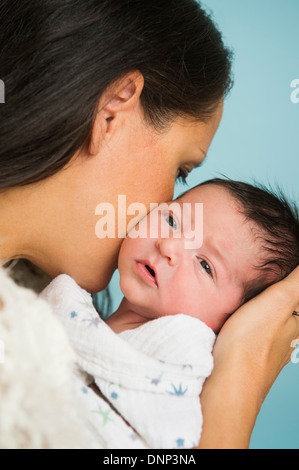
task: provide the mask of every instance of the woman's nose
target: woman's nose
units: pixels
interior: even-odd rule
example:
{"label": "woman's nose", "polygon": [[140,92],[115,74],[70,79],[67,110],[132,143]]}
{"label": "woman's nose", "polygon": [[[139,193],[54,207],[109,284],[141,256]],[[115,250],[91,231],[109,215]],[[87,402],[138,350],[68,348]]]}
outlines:
{"label": "woman's nose", "polygon": [[168,262],[171,266],[175,266],[179,260],[182,252],[182,245],[181,240],[173,238],[159,238],[161,239],[156,240],[155,244],[157,249],[158,249],[162,257],[168,258]]}

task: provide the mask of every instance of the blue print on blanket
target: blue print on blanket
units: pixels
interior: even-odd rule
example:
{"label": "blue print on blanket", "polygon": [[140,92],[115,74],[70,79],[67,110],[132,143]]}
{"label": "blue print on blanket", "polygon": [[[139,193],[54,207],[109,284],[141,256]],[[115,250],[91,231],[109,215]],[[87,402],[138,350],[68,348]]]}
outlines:
{"label": "blue print on blanket", "polygon": [[71,318],[73,319],[77,317],[78,316],[77,312],[73,311],[70,313]]}
{"label": "blue print on blanket", "polygon": [[177,448],[184,447],[184,439],[180,438],[179,437],[176,441]]}
{"label": "blue print on blanket", "polygon": [[182,384],[181,382],[177,388],[174,384],[171,384],[173,388],[173,391],[168,391],[166,390],[167,393],[171,395],[180,396],[184,396],[188,389],[188,385],[183,391]]}

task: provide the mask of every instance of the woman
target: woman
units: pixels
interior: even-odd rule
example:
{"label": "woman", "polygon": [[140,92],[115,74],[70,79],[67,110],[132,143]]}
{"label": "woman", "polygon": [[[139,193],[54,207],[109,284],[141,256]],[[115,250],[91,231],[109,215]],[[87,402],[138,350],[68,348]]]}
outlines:
{"label": "woman", "polygon": [[[222,116],[223,99],[231,86],[230,71],[230,52],[224,47],[220,33],[194,0],[151,1],[139,0],[85,0],[22,2],[2,0],[0,8],[1,25],[0,42],[0,74],[5,84],[6,102],[0,108],[0,219],[6,223],[0,226],[0,258],[3,263],[16,258],[26,258],[53,277],[66,272],[88,291],[96,292],[106,288],[116,267],[121,238],[100,239],[95,236],[95,209],[100,202],[111,203],[117,209],[118,195],[126,195],[127,203],[142,202],[149,210],[150,204],[172,199],[175,178],[184,176],[203,161]],[[217,341],[215,349],[215,370],[204,387],[203,396],[204,427],[200,446],[204,448],[233,447],[247,447],[257,414],[263,400],[282,367],[289,359],[291,342],[299,335],[299,320],[293,313],[299,301],[299,270],[246,305],[226,324]]]}

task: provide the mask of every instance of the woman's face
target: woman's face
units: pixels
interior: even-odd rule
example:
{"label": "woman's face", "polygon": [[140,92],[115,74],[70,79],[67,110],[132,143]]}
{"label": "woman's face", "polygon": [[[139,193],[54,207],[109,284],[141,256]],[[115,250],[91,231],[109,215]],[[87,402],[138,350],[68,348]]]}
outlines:
{"label": "woman's face", "polygon": [[[189,172],[203,161],[220,122],[222,114],[222,103],[212,118],[206,123],[191,121],[187,119],[178,119],[162,132],[158,132],[144,120],[144,114],[140,101],[131,109],[122,109],[111,119],[106,119],[106,125],[101,117],[95,122],[92,139],[100,144],[94,144],[92,155],[88,149],[83,149],[71,160],[70,165],[48,181],[49,202],[44,213],[49,217],[52,226],[61,228],[53,234],[53,253],[44,257],[48,263],[40,263],[35,258],[30,259],[54,277],[62,272],[69,274],[83,287],[91,292],[97,292],[105,288],[117,266],[118,253],[123,238],[117,238],[118,230],[114,238],[98,238],[95,228],[99,219],[96,210],[99,204],[107,203],[116,210],[112,223],[118,223],[118,196],[126,195],[126,208],[132,203],[143,203],[149,212],[151,203],[159,203],[172,199],[175,182],[179,174]],[[127,223],[134,217],[127,215]],[[50,247],[49,236],[47,242]]]}

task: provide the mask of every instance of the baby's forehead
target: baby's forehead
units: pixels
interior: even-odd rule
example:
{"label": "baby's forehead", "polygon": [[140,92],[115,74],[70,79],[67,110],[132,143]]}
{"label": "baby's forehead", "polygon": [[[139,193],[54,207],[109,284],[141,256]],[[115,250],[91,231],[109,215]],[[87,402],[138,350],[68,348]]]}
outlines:
{"label": "baby's forehead", "polygon": [[234,226],[237,227],[245,227],[245,229],[248,234],[248,240],[250,243],[254,242],[262,250],[263,248],[265,235],[262,229],[256,222],[245,215],[244,208],[242,204],[228,189],[212,183],[195,186],[178,197],[176,201],[183,206],[191,202],[193,204],[202,203],[203,207],[203,221],[206,222],[208,215],[209,219],[221,224],[222,229],[224,229],[223,236],[225,236],[225,227],[230,224],[233,216]]}
{"label": "baby's forehead", "polygon": [[225,194],[229,197],[226,198],[231,201],[235,199],[231,196],[227,189],[215,184],[209,183],[211,184],[205,184],[196,186],[185,192],[179,196],[176,200],[179,202],[189,202],[187,201],[196,202],[203,202],[208,197],[210,200],[217,199],[221,193],[221,195]]}

